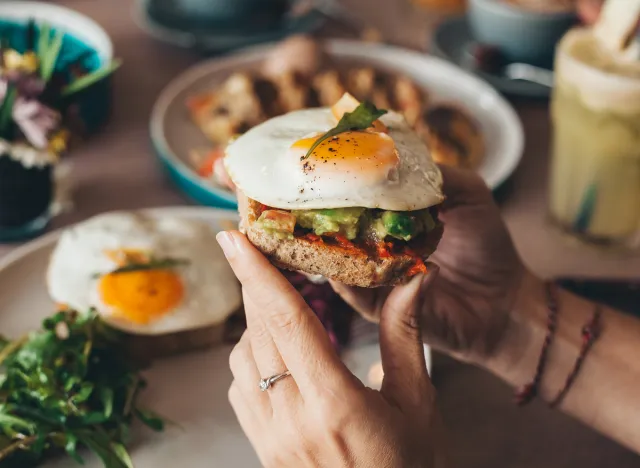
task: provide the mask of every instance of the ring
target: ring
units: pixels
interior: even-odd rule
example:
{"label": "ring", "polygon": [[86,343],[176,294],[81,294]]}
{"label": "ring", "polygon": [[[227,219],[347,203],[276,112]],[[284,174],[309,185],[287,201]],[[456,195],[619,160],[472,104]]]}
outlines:
{"label": "ring", "polygon": [[274,375],[265,379],[261,379],[258,386],[262,392],[266,391],[276,382],[292,374],[288,370],[280,374]]}

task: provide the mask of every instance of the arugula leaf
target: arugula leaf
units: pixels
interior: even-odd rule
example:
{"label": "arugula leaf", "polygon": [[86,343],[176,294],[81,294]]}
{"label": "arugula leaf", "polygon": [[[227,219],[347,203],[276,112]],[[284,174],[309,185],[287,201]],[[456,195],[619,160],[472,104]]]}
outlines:
{"label": "arugula leaf", "polygon": [[336,126],[317,139],[302,159],[303,160],[307,159],[320,144],[326,140],[345,132],[356,130],[364,130],[372,126],[375,121],[382,116],[387,113],[387,110],[379,109],[370,102],[366,101],[358,106],[354,111],[345,113]]}
{"label": "arugula leaf", "polygon": [[82,403],[88,400],[94,390],[94,385],[90,383],[81,384],[80,390],[76,394],[71,397],[71,399],[75,404]]}
{"label": "arugula leaf", "polygon": [[78,440],[76,436],[72,433],[65,434],[66,439],[65,450],[68,455],[75,461],[79,464],[83,465],[84,461],[81,456],[77,452],[77,446]]}
{"label": "arugula leaf", "polygon": [[146,425],[155,431],[159,432],[164,430],[164,420],[159,416],[153,412],[148,410],[138,409],[135,412],[136,416]]}
{"label": "arugula leaf", "polygon": [[121,450],[124,449],[115,448],[110,439],[107,435],[100,432],[78,431],[77,436],[79,441],[85,445],[101,459],[105,468],[132,468],[131,459],[127,457],[127,458],[123,460]]}
{"label": "arugula leaf", "polygon": [[[0,466],[34,466],[51,452],[64,451],[77,463],[84,463],[77,451],[79,445],[84,445],[97,454],[106,468],[132,468],[132,461],[124,445],[128,441],[130,427],[141,410],[148,425],[157,430],[162,430],[163,421],[152,413],[138,408],[138,396],[145,383],[135,363],[130,361],[122,352],[124,345],[122,334],[115,332],[104,324],[94,310],[84,313],[69,311],[59,312],[44,320],[42,328],[21,340],[8,343],[0,353],[4,355],[2,364],[4,372],[0,381]],[[61,325],[67,327],[68,331],[63,340],[56,335],[56,328]]]}
{"label": "arugula leaf", "polygon": [[36,456],[41,456],[46,446],[47,440],[47,434],[43,432],[39,432],[35,441],[31,447],[32,453],[33,451]]}
{"label": "arugula leaf", "polygon": [[107,419],[111,417],[113,411],[114,397],[114,393],[111,388],[105,387],[106,388],[101,388],[100,393],[101,391],[100,397],[103,405],[103,409],[104,415]]}
{"label": "arugula leaf", "polygon": [[0,424],[5,431],[13,429],[22,429],[31,432],[35,430],[36,426],[34,423],[21,418],[4,413],[7,405],[3,405],[0,409]]}
{"label": "arugula leaf", "polygon": [[129,468],[134,468],[133,462],[123,444],[117,443],[112,443],[111,446],[114,452],[120,459]]}
{"label": "arugula leaf", "polygon": [[62,96],[68,97],[69,96],[83,90],[107,77],[118,69],[121,64],[121,60],[113,60],[111,63],[99,69],[77,79],[62,89]]}
{"label": "arugula leaf", "polygon": [[[132,272],[176,268],[174,267],[184,266],[189,264],[189,260],[165,258],[167,259],[152,259],[148,262],[144,263],[130,263],[107,273],[112,275]],[[98,278],[106,274],[96,273],[92,278]]]}

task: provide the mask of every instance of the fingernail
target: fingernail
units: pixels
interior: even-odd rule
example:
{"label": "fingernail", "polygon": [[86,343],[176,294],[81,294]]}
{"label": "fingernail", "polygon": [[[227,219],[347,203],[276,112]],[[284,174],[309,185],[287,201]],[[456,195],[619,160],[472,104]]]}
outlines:
{"label": "fingernail", "polygon": [[422,297],[430,287],[432,285],[433,281],[438,274],[440,269],[438,265],[432,262],[426,262],[425,264],[427,268],[427,272],[424,276],[420,286],[420,293]]}
{"label": "fingernail", "polygon": [[439,266],[435,263],[430,261],[424,262],[427,269],[428,272],[435,271],[439,270]]}
{"label": "fingernail", "polygon": [[216,238],[226,257],[226,258],[230,259],[234,257],[237,250],[237,246],[234,238],[229,232],[224,231],[217,233]]}

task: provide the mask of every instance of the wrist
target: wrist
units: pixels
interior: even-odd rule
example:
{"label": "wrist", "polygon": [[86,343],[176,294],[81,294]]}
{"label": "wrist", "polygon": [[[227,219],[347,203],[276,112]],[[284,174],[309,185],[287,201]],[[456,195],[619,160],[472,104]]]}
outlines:
{"label": "wrist", "polygon": [[548,305],[544,281],[527,272],[523,277],[517,293],[513,308],[509,315],[502,338],[489,358],[482,363],[483,367],[506,382],[513,386],[519,386],[526,382],[533,375],[547,331]]}
{"label": "wrist", "polygon": [[[485,368],[514,387],[521,387],[531,382],[535,375],[537,366],[540,361],[543,345],[549,333],[549,317],[550,305],[545,282],[527,272],[522,282],[502,340],[491,358],[485,364]],[[581,330],[593,314],[593,304],[561,290],[556,290],[555,301],[559,310],[556,320],[556,331],[552,339],[547,361],[537,393],[544,400],[552,401],[558,394],[574,366],[582,344]]]}

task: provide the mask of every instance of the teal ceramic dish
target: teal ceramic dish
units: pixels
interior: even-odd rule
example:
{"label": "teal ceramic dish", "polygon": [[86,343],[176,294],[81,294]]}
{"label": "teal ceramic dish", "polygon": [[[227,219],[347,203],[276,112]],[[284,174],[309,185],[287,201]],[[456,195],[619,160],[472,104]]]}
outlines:
{"label": "teal ceramic dish", "polygon": [[504,0],[469,0],[468,19],[475,39],[479,42],[489,45],[499,47],[509,61],[528,63],[544,67],[551,67],[556,44],[560,39],[577,21],[576,13],[570,12],[542,13],[529,10],[511,4]]}
{"label": "teal ceramic dish", "polygon": [[[38,26],[45,22],[50,25],[53,31],[64,30],[65,36],[61,53],[57,63],[57,68],[64,68],[69,64],[78,60],[87,71],[93,71],[111,62],[113,54],[112,43],[105,31],[94,21],[72,10],[47,3],[15,1],[0,2],[0,37],[4,38],[21,53],[26,45],[26,30],[29,19],[34,19]],[[83,125],[85,132],[91,133],[97,130],[107,121],[111,107],[111,80],[107,78],[75,96],[72,107],[68,109]]]}
{"label": "teal ceramic dish", "polygon": [[313,8],[301,14],[292,16],[288,14],[270,28],[254,29],[238,29],[238,25],[221,28],[212,26],[206,27],[195,24],[187,24],[184,20],[179,24],[172,24],[161,21],[149,11],[150,0],[136,0],[133,12],[134,19],[139,27],[157,40],[183,48],[192,49],[208,55],[223,53],[242,48],[259,44],[278,41],[294,34],[309,33],[319,28],[325,22],[325,16],[318,10]]}
{"label": "teal ceramic dish", "polygon": [[212,180],[200,177],[189,162],[189,153],[195,149],[210,149],[211,144],[196,125],[189,118],[185,104],[188,98],[196,94],[212,88],[221,83],[231,74],[238,71],[257,69],[270,46],[257,48],[245,53],[205,62],[181,74],[164,89],[154,107],[150,122],[150,134],[152,148],[162,167],[181,192],[199,204],[207,206],[233,210],[238,209],[235,195],[226,188],[219,185]]}
{"label": "teal ceramic dish", "polygon": [[224,188],[218,186],[213,182],[204,179],[199,176],[173,153],[170,148],[155,140],[152,135],[152,146],[163,168],[181,192],[200,205],[231,210],[237,210],[237,201],[235,195]]}

